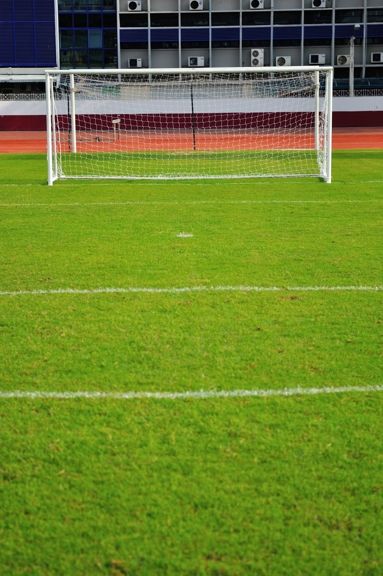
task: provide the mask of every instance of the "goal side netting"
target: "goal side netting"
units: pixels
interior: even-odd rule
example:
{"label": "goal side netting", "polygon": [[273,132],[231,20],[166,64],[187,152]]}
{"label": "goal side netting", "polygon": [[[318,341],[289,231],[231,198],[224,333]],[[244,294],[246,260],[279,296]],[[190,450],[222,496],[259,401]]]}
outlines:
{"label": "goal side netting", "polygon": [[331,181],[332,69],[323,67],[203,69],[74,70],[46,72],[47,99],[48,184],[63,178],[90,178],[165,179],[291,177],[309,176]]}

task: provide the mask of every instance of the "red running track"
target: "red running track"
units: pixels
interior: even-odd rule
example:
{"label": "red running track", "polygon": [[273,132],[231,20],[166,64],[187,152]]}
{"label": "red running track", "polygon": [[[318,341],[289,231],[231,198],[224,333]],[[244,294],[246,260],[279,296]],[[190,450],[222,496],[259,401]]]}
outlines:
{"label": "red running track", "polygon": [[[135,131],[127,135],[121,136],[119,141],[114,142],[111,134],[103,141],[94,140],[82,144],[79,135],[79,152],[83,144],[87,151],[94,151],[111,152],[124,149],[128,151],[155,150],[171,150],[190,149],[191,134],[175,134],[165,139],[160,134],[150,135]],[[377,128],[335,128],[333,132],[333,149],[383,149],[383,127]],[[28,131],[24,132],[17,131],[11,132],[2,131],[0,135],[0,153],[6,154],[25,153],[46,153],[46,136],[45,132]],[[264,149],[270,146],[270,138],[275,138],[276,148],[284,148],[283,142],[288,142],[287,148],[308,148],[312,146],[309,138],[305,137],[303,141],[299,135],[259,135],[243,134],[238,136],[238,147],[234,145],[234,149]],[[198,133],[200,146],[206,149],[228,149],[228,145],[233,146],[235,135],[229,133],[224,135]]]}

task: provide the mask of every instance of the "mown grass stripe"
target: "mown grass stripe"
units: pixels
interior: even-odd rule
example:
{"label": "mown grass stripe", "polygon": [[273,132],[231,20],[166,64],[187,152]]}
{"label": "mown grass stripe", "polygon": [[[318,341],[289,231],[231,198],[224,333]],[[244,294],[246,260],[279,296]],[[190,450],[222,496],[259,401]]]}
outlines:
{"label": "mown grass stripe", "polygon": [[0,391],[0,399],[51,399],[56,400],[87,399],[102,399],[123,400],[146,399],[162,400],[195,399],[243,398],[250,397],[258,398],[267,397],[283,397],[323,395],[353,393],[383,392],[383,385],[366,385],[364,386],[350,386],[307,388],[262,389],[258,390],[254,389],[220,390],[204,390],[177,392],[130,391],[126,392],[79,391],[24,391],[18,390],[4,391]]}

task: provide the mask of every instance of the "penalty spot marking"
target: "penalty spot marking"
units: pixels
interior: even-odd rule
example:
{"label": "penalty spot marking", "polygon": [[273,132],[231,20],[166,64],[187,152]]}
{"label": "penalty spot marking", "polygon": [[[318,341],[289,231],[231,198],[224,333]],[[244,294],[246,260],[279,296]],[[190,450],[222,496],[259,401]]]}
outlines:
{"label": "penalty spot marking", "polygon": [[178,236],[176,237],[181,238],[192,238],[193,236],[193,234],[191,233],[182,232],[176,235]]}
{"label": "penalty spot marking", "polygon": [[368,385],[364,386],[350,386],[314,388],[292,388],[251,390],[247,389],[227,390],[207,390],[176,392],[152,392],[148,391],[112,392],[90,391],[59,391],[53,392],[45,391],[0,391],[0,399],[28,399],[32,400],[45,399],[61,400],[82,399],[97,400],[101,399],[122,400],[148,399],[157,400],[210,399],[283,397],[310,396],[355,393],[360,393],[383,392],[383,385]]}
{"label": "penalty spot marking", "polygon": [[252,293],[275,292],[378,292],[383,291],[383,285],[370,286],[366,285],[362,286],[355,285],[343,286],[266,286],[244,285],[231,286],[229,285],[218,285],[216,286],[165,287],[103,287],[86,289],[76,288],[41,289],[9,291],[11,290],[0,290],[0,297],[59,295],[63,295],[67,294],[74,295],[120,294],[171,294],[194,293]]}

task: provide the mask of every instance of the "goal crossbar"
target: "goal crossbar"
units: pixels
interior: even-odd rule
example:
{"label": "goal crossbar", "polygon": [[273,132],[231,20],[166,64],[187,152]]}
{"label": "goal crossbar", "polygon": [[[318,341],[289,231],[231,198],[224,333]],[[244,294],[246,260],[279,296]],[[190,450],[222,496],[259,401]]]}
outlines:
{"label": "goal crossbar", "polygon": [[329,72],[333,71],[333,67],[329,66],[267,66],[262,67],[258,66],[256,68],[252,67],[213,67],[209,68],[205,67],[169,68],[123,68],[83,69],[79,68],[71,69],[51,69],[45,71],[46,75],[70,74],[93,75],[120,75],[145,76],[149,74],[202,74],[228,74],[261,73],[265,73],[274,72],[279,74],[282,72],[313,72],[317,71],[322,72]]}
{"label": "goal crossbar", "polygon": [[331,183],[332,95],[333,71],[332,67],[283,67],[203,68],[47,70],[46,75],[48,173],[48,184],[62,178],[91,178],[166,179],[283,177],[312,176]]}

